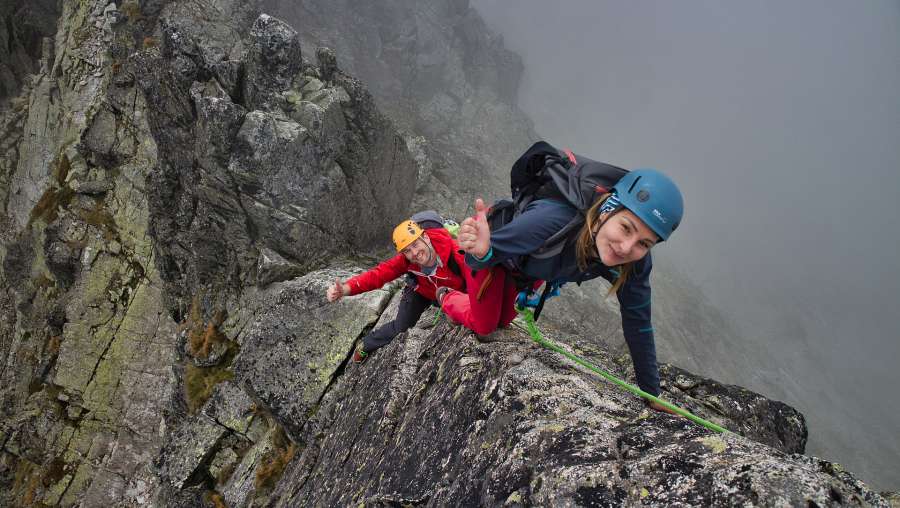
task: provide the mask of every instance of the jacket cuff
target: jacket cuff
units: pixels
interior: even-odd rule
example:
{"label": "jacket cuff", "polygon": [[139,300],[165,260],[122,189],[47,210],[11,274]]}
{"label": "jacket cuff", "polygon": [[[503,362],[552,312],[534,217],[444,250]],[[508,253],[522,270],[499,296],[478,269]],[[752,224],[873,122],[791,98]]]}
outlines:
{"label": "jacket cuff", "polygon": [[480,258],[477,257],[473,255],[472,257],[478,262],[481,263],[485,263],[490,260],[493,255],[493,251],[492,247],[489,247],[489,251],[486,253],[484,257]]}
{"label": "jacket cuff", "polygon": [[[474,256],[466,252],[465,257],[465,264],[471,269],[475,271],[491,267],[488,262],[483,262]],[[491,254],[492,257],[492,251]]]}

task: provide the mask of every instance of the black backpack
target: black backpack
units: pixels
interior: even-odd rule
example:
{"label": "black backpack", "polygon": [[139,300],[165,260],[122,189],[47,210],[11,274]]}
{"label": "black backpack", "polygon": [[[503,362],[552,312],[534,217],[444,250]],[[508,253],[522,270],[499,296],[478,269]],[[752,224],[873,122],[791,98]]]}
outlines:
{"label": "black backpack", "polygon": [[[524,211],[529,204],[537,199],[552,198],[566,201],[579,211],[571,221],[545,241],[543,245],[533,253],[508,263],[506,267],[520,274],[529,258],[546,259],[557,255],[571,242],[577,238],[577,233],[585,222],[585,214],[598,198],[609,191],[628,171],[622,168],[577,155],[568,150],[560,151],[545,141],[539,141],[533,145],[512,165],[510,179],[512,200],[499,200],[492,205],[487,216],[488,223],[492,231],[510,222]],[[535,320],[539,316],[545,300],[551,288],[547,283],[538,306],[535,310]],[[532,282],[519,275],[516,279],[521,290]]]}

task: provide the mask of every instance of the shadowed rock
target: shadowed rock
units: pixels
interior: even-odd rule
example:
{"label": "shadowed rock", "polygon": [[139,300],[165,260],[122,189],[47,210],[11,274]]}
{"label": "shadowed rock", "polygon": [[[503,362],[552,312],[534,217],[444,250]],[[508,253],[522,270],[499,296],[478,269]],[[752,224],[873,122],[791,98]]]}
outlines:
{"label": "shadowed rock", "polygon": [[357,338],[377,320],[390,295],[385,291],[374,291],[355,297],[348,297],[329,305],[324,297],[326,288],[337,278],[347,278],[349,273],[327,270],[285,282],[273,284],[265,290],[250,293],[236,320],[248,322],[236,339],[241,344],[241,352],[235,362],[234,370],[237,380],[265,407],[296,441],[300,441],[302,427],[309,414],[313,412],[335,376],[342,370]]}
{"label": "shadowed rock", "polygon": [[[788,408],[773,413],[759,404],[760,396],[702,380],[710,394],[714,391],[727,411],[721,412],[701,403],[695,412],[735,430],[764,416],[774,425],[800,436],[757,437],[770,443],[765,444],[733,434],[718,435],[684,419],[650,411],[633,396],[568,365],[559,355],[536,346],[522,330],[501,331],[495,343],[477,343],[471,334],[444,322],[430,331],[414,329],[375,354],[363,366],[351,365],[327,395],[306,434],[306,449],[278,486],[275,506],[364,504],[378,506],[407,502],[432,506],[457,505],[573,505],[577,506],[647,504],[717,505],[782,503],[793,506],[807,503],[887,506],[881,497],[856,479],[821,460],[788,454],[771,447],[794,446],[806,432],[800,414]],[[614,362],[601,351],[583,353],[596,363],[621,376]],[[689,405],[692,399],[673,392],[667,397],[677,404]]]}
{"label": "shadowed rock", "polygon": [[[166,52],[147,51],[133,57],[130,64],[150,105],[149,119],[162,159],[150,174],[151,229],[155,237],[167,239],[157,244],[163,276],[172,294],[188,300],[201,287],[221,303],[253,280],[260,249],[272,249],[305,270],[321,265],[330,254],[365,248],[383,239],[405,212],[415,187],[416,164],[390,122],[378,111],[363,84],[332,68],[333,79],[325,85],[317,68],[302,61],[296,32],[278,19],[262,14],[250,27],[245,44],[233,40],[229,49],[220,34],[202,39],[209,32],[177,16],[177,6],[166,19]],[[245,77],[240,103],[215,76],[223,54],[238,53]]]}

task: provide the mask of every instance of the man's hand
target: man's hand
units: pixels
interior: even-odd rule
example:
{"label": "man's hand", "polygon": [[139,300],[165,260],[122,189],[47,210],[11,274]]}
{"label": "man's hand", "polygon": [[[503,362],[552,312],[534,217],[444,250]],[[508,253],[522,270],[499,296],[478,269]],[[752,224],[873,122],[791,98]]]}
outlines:
{"label": "man's hand", "polygon": [[350,288],[348,284],[342,283],[338,278],[334,284],[327,289],[326,293],[326,297],[329,302],[333,302],[349,294]]}
{"label": "man's hand", "polygon": [[478,198],[475,203],[475,215],[464,220],[460,227],[457,239],[460,246],[464,251],[478,258],[483,258],[488,252],[490,248],[490,230],[486,218],[487,208],[482,199]]}

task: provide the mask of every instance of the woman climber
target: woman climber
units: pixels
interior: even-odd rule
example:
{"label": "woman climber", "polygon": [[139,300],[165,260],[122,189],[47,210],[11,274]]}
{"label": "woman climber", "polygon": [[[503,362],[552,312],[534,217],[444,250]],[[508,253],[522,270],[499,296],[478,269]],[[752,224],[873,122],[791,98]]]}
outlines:
{"label": "woman climber", "polygon": [[[654,395],[659,395],[659,377],[651,318],[650,296],[651,248],[658,243],[667,240],[680,222],[683,214],[683,201],[680,191],[671,179],[656,170],[644,169],[627,172],[616,167],[623,175],[610,191],[597,187],[603,194],[585,204],[584,225],[568,234],[558,253],[539,255],[548,239],[574,220],[581,211],[563,197],[536,198],[509,222],[491,231],[487,215],[487,208],[481,199],[476,200],[474,217],[467,218],[459,229],[458,242],[466,254],[468,294],[455,291],[441,292],[439,304],[448,317],[481,335],[489,334],[498,327],[505,327],[514,319],[518,291],[541,279],[553,289],[568,281],[578,283],[601,276],[613,284],[608,294],[615,292],[619,301],[624,335],[630,352],[638,384],[641,389]],[[653,409],[667,411],[662,405],[651,403]],[[574,155],[567,152],[574,164]]]}

